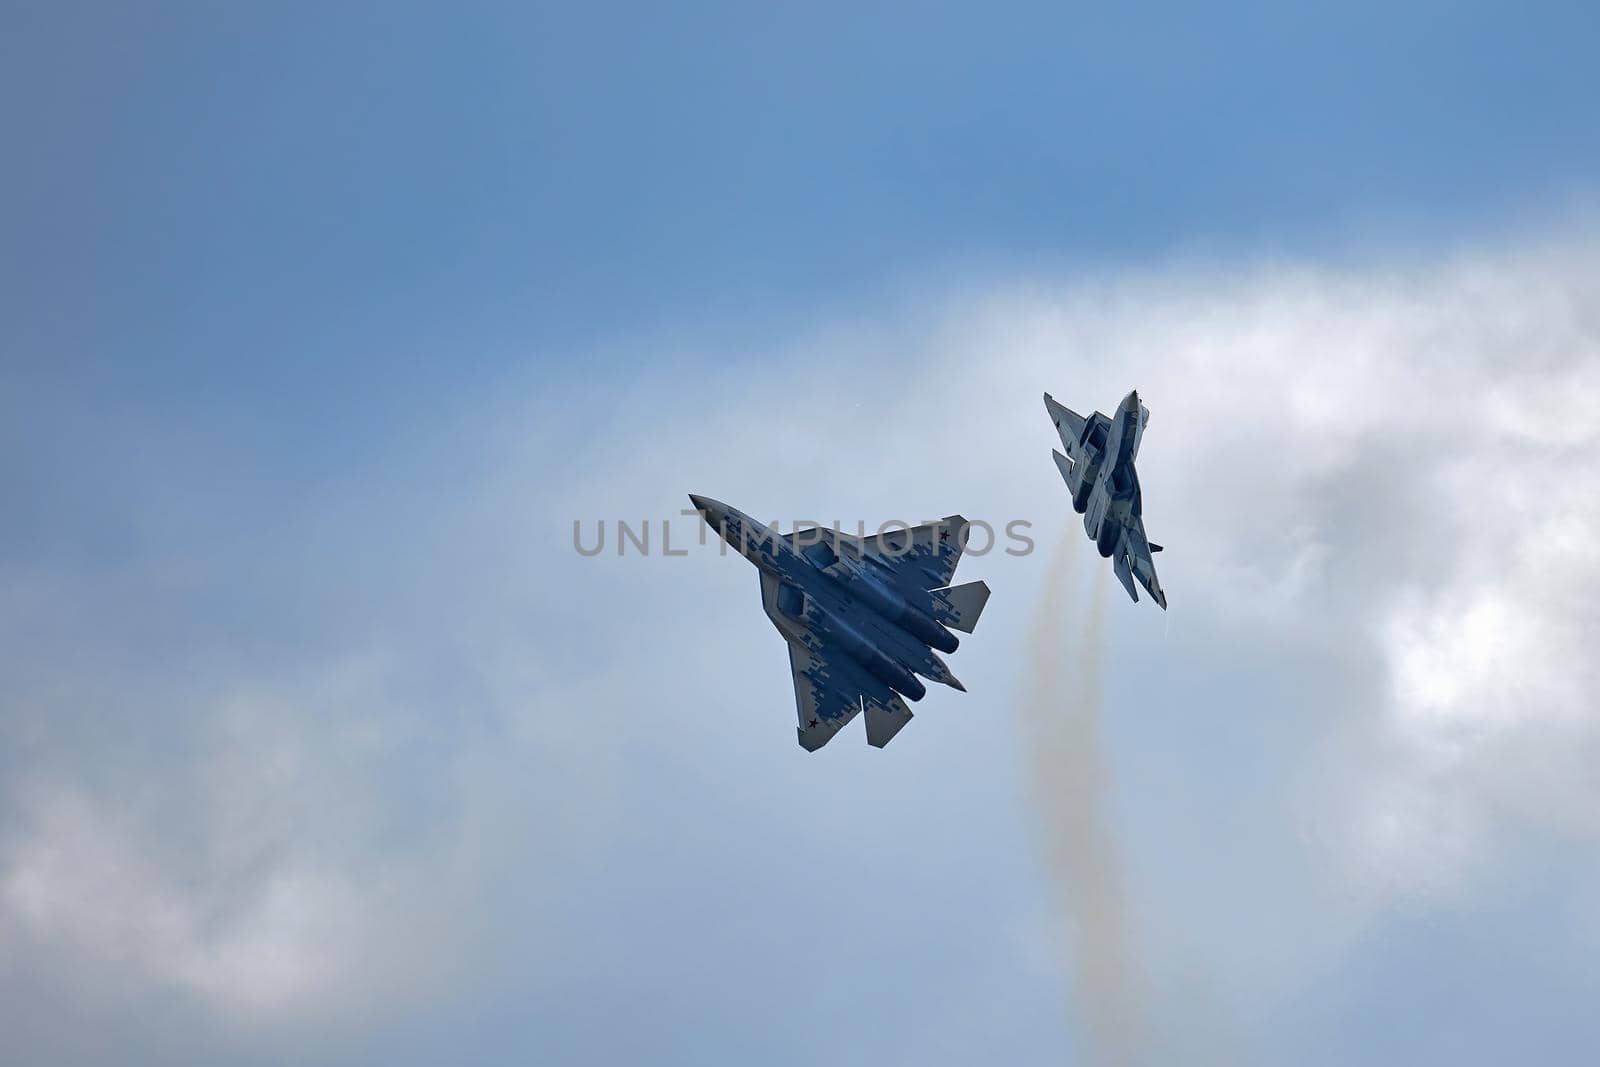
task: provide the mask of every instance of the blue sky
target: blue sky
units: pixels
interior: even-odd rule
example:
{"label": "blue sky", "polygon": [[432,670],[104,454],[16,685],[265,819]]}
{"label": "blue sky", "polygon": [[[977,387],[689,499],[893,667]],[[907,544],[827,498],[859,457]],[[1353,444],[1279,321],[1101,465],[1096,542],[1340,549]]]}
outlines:
{"label": "blue sky", "polygon": [[[1391,232],[1448,235],[1519,217],[1587,193],[1600,145],[1589,111],[1596,23],[1587,5],[1264,5],[1196,13],[1181,5],[1133,5],[1121,14],[1056,5],[921,9],[852,5],[775,12],[738,5],[684,5],[653,13],[623,6],[475,6],[463,14],[417,5],[226,7],[197,3],[119,12],[20,4],[6,20],[8,290],[19,297],[8,327],[33,381],[54,381],[67,348],[75,381],[150,396],[265,397],[330,418],[328,392],[360,383],[384,395],[482,377],[527,354],[568,371],[585,341],[662,321],[739,321],[862,296],[903,273],[987,262],[1128,262],[1195,245],[1340,248]],[[317,373],[328,389],[302,388]]]}
{"label": "blue sky", "polygon": [[[1499,1062],[1534,1048],[1557,1060],[1593,1046],[1597,948],[1593,666],[1600,392],[1594,307],[1600,19],[1589,5],[1406,5],[834,7],[543,5],[4,5],[0,23],[0,867],[0,1027],[35,1061],[314,1062],[1104,1062],[1130,1047],[1152,1061]],[[987,620],[951,662],[972,692],[938,695],[885,753],[847,733],[809,758],[791,744],[789,680],[744,564],[701,551],[687,560],[577,558],[571,521],[674,516],[694,491],[766,518],[1029,517],[1040,552],[963,564],[996,590]],[[1095,796],[1123,911],[1085,911],[1082,869],[1048,859],[1078,793],[1031,754],[1086,741],[1031,713],[1029,635],[1059,615],[1065,645],[1085,643],[1097,558],[1070,539],[1038,393],[1102,410],[1136,384],[1155,410],[1142,464],[1172,617],[1109,599]],[[1132,965],[1118,990],[1089,989],[1084,923],[1112,923]],[[1505,507],[1482,513],[1482,472],[1561,469],[1561,484],[1508,476]],[[1129,1033],[1097,1032],[1087,1005],[1127,1007]]]}

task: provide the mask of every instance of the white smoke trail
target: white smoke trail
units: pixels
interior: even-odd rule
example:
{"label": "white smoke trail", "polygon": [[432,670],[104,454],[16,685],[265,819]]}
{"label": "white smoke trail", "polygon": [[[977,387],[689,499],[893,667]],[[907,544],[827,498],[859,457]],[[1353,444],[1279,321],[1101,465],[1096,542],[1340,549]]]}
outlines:
{"label": "white smoke trail", "polygon": [[1154,1043],[1141,992],[1141,970],[1133,949],[1120,854],[1110,825],[1109,778],[1101,747],[1102,677],[1107,586],[1106,567],[1095,567],[1088,604],[1071,600],[1073,560],[1082,548],[1070,528],[1057,547],[1030,637],[1026,678],[1023,685],[1023,716],[1032,801],[1039,836],[1071,938],[1069,966],[1075,978],[1076,1013],[1086,1033],[1088,1058],[1095,1063],[1125,1065],[1147,1062]]}

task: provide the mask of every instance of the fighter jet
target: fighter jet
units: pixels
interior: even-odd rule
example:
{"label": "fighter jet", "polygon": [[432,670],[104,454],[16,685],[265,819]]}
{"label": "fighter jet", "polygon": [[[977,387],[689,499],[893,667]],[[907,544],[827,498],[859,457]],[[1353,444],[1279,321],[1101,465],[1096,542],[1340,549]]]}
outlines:
{"label": "fighter jet", "polygon": [[1084,528],[1102,556],[1114,559],[1114,572],[1135,603],[1139,598],[1133,582],[1135,577],[1164,610],[1168,606],[1155,572],[1151,555],[1163,548],[1146,540],[1142,519],[1142,498],[1135,463],[1142,434],[1150,413],[1133,390],[1122,401],[1111,418],[1097,410],[1087,419],[1058,403],[1046,392],[1044,403],[1055,425],[1067,454],[1051,453],[1072,495],[1073,508],[1084,517]]}
{"label": "fighter jet", "polygon": [[916,675],[966,691],[934,650],[953,653],[959,642],[950,629],[971,633],[990,595],[982,581],[951,587],[950,582],[965,544],[968,522],[959,515],[911,528],[858,537],[830,528],[806,528],[781,535],[722,502],[691,494],[690,501],[722,539],[759,568],[763,608],[788,645],[798,711],[798,744],[815,752],[864,709],[868,744],[881,749],[913,716],[902,698],[919,701],[927,691]]}

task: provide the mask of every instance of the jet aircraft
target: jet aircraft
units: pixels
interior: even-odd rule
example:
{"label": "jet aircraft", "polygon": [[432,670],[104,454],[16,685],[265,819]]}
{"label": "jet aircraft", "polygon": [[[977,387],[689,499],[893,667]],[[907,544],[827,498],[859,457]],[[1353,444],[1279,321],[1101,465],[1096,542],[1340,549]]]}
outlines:
{"label": "jet aircraft", "polygon": [[798,743],[809,752],[821,747],[863,710],[868,743],[881,749],[913,717],[904,700],[919,701],[927,691],[918,676],[966,691],[934,650],[953,653],[959,642],[950,629],[971,633],[990,595],[984,582],[949,585],[965,544],[968,521],[958,515],[936,522],[859,537],[824,528],[799,529],[783,535],[722,502],[691,494],[690,500],[713,529],[759,569],[763,608],[788,645],[798,711]]}
{"label": "jet aircraft", "polygon": [[1056,402],[1047,392],[1043,400],[1067,453],[1052,451],[1055,462],[1072,495],[1073,508],[1084,517],[1085,530],[1103,557],[1112,558],[1116,576],[1136,603],[1139,599],[1134,583],[1135,577],[1164,610],[1168,605],[1154,569],[1152,554],[1163,549],[1147,540],[1142,520],[1142,496],[1135,464],[1143,430],[1149,420],[1149,410],[1140,400],[1136,390],[1127,394],[1111,417],[1097,411],[1086,418]]}

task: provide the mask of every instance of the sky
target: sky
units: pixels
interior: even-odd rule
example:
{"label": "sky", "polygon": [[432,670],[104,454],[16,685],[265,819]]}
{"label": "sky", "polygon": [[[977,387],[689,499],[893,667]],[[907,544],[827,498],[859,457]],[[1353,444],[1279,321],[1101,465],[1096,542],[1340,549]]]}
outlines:
{"label": "sky", "polygon": [[[1600,982],[1600,716],[1590,655],[1600,583],[1600,125],[1600,16],[1585,4],[971,6],[97,5],[0,6],[0,1061],[23,1063],[972,1063],[1573,1062],[1600,1040],[1591,1005]],[[748,565],[697,542],[686,493],[710,494],[764,520],[1026,519],[1036,550],[968,556],[957,575],[994,589],[983,623],[950,660],[969,692],[933,691],[883,752],[850,728],[814,755],[792,744],[792,685]],[[1153,411],[1139,463],[1169,611],[1127,602],[1083,536],[1047,452],[1055,442],[1038,395],[1102,411],[1135,386]],[[581,557],[572,534],[625,518],[690,554]]]}

